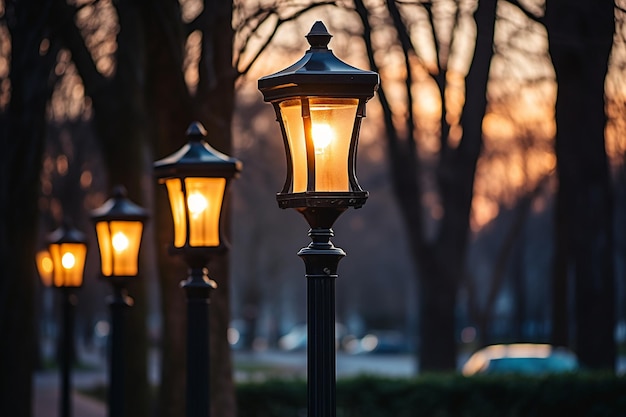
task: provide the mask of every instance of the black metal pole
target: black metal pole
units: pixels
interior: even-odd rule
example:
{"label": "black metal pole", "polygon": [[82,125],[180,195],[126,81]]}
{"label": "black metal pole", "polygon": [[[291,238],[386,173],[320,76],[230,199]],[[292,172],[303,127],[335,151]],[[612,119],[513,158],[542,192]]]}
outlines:
{"label": "black metal pole", "polygon": [[109,378],[108,401],[108,417],[122,417],[124,414],[124,402],[125,382],[124,373],[125,369],[124,352],[125,324],[125,317],[127,308],[131,307],[133,303],[133,299],[126,295],[126,291],[121,285],[113,284],[114,291],[109,303],[111,315],[111,331],[109,343]]}
{"label": "black metal pole", "polygon": [[334,246],[330,240],[333,235],[332,228],[313,228],[308,232],[312,240],[309,246],[300,250],[297,254],[304,260],[307,282],[307,329],[308,333],[307,352],[307,389],[308,417],[336,417],[336,373],[335,318],[335,280],[337,276],[338,263],[345,254],[343,250]]}
{"label": "black metal pole", "polygon": [[70,288],[62,287],[62,321],[63,321],[61,337],[62,343],[60,355],[61,385],[60,417],[71,417],[72,413],[71,390],[71,365],[74,355],[73,343],[74,337],[74,309],[76,302],[75,296]]}
{"label": "black metal pole", "polygon": [[209,313],[210,293],[216,286],[215,282],[208,278],[206,267],[192,267],[189,278],[181,284],[185,290],[187,298],[187,362],[186,417],[209,417],[210,411],[209,380],[210,376],[209,325]]}

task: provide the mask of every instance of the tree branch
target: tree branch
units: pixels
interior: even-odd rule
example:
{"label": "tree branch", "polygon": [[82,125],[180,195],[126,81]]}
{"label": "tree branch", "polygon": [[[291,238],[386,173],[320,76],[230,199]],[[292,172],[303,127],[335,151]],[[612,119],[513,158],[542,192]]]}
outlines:
{"label": "tree branch", "polygon": [[486,328],[490,320],[494,305],[503,285],[509,258],[521,233],[529,215],[532,203],[540,194],[549,181],[554,176],[554,172],[550,172],[540,179],[534,189],[522,197],[516,208],[512,223],[505,236],[499,250],[491,275],[489,288],[484,309],[478,313],[478,321],[480,330],[486,334]]}
{"label": "tree branch", "polygon": [[73,63],[74,62],[83,82],[85,89],[85,93],[93,99],[95,95],[107,88],[108,82],[106,78],[99,72],[79,30],[74,23],[74,19],[77,11],[76,7],[69,5],[63,0],[55,0],[53,6],[54,7],[53,14],[57,17],[53,21],[57,23],[52,27],[53,35],[56,34],[64,45],[71,51]]}
{"label": "tree branch", "polygon": [[[336,1],[327,1],[308,5],[286,17],[279,17],[275,23],[273,30],[243,69],[239,70],[241,59],[250,43],[249,41],[254,34],[256,34],[256,30],[273,15],[278,16],[278,10],[275,8],[260,10],[253,17],[262,16],[260,20],[255,27],[251,28],[250,32],[242,46],[237,52],[237,57],[235,61],[235,67],[238,71],[239,76],[245,75],[256,62],[260,56],[271,42],[282,24],[295,20],[304,14],[312,10],[322,6],[336,6]],[[243,28],[254,19],[248,19],[239,27]]]}
{"label": "tree branch", "polygon": [[406,89],[406,95],[407,117],[406,121],[407,129],[407,140],[409,144],[410,151],[408,156],[415,166],[413,159],[417,158],[416,152],[415,131],[415,123],[413,109],[413,99],[412,88],[413,84],[412,67],[410,60],[411,55],[416,56],[407,28],[401,16],[397,6],[394,0],[387,0],[387,6],[395,27],[398,33],[399,40],[403,51],[406,75],[405,83]]}

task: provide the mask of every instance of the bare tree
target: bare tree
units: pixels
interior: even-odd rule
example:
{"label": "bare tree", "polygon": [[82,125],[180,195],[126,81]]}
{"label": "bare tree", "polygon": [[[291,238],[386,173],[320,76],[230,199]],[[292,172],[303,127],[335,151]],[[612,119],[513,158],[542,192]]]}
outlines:
{"label": "bare tree", "polygon": [[[494,28],[496,20],[496,1],[491,1],[473,2],[419,2],[415,3],[387,1],[383,5],[357,0],[353,6],[334,1],[333,6],[355,12],[361,24],[360,30],[349,23],[340,26],[355,37],[363,39],[370,67],[382,75],[382,84],[378,94],[388,151],[393,187],[406,230],[419,283],[416,297],[420,306],[419,338],[421,342],[420,361],[422,370],[454,369],[456,365],[455,319],[457,292],[464,270],[477,161],[482,147],[482,122],[487,106],[487,85],[494,46]],[[241,33],[255,33],[254,28],[264,25],[265,33],[271,33],[256,54],[247,51],[248,56],[258,57],[284,23],[308,10],[304,8],[290,14],[275,6],[251,15],[241,21],[253,27]],[[419,88],[425,89],[434,87],[437,92],[438,106],[436,120],[424,115]],[[513,232],[519,233],[524,217],[523,213]],[[473,29],[477,32],[476,37],[470,36]]]}
{"label": "bare tree", "polygon": [[605,130],[607,119],[605,112],[605,82],[614,35],[614,1],[595,2],[582,0],[573,2],[553,0],[546,4],[545,21],[549,36],[549,45],[558,85],[556,108],[557,135],[556,142],[557,168],[560,186],[557,194],[556,231],[557,256],[555,266],[554,306],[555,344],[568,344],[566,300],[568,276],[573,270],[575,286],[575,320],[576,324],[575,347],[583,364],[592,368],[614,368],[616,349],[613,337],[615,318],[613,247],[613,197],[605,145]]}
{"label": "bare tree", "polygon": [[[486,90],[493,47],[496,1],[481,1],[473,13],[477,33],[473,56],[465,81],[465,103],[461,115],[454,114],[446,100],[449,90],[448,77],[453,73],[449,65],[462,17],[467,18],[472,14],[471,9],[458,6],[449,16],[434,3],[402,4],[387,0],[386,7],[388,25],[396,32],[397,42],[393,47],[402,50],[404,84],[400,109],[388,96],[384,78],[379,94],[383,112],[394,190],[408,233],[412,256],[418,273],[419,327],[419,364],[422,371],[456,369],[455,314],[458,286],[463,273],[476,166],[482,145],[482,133],[481,126],[487,105]],[[435,191],[438,195],[439,217],[434,228],[427,227],[421,207],[425,193],[433,190],[423,183],[428,163],[419,154],[420,131],[414,112],[416,101],[413,91],[416,80],[416,62],[423,58],[413,42],[415,38],[407,16],[411,12],[421,14],[426,21],[434,44],[434,61],[424,66],[438,89],[440,98],[438,140],[435,171]],[[361,19],[371,68],[379,70],[372,35],[380,18],[373,15],[362,1],[355,1],[356,9]],[[437,18],[448,21],[438,28]],[[455,132],[456,138],[451,138],[451,132]]]}
{"label": "bare tree", "polygon": [[[4,393],[11,393],[12,398],[1,403],[11,409],[2,415],[28,416],[30,405],[30,371],[32,365],[33,279],[33,265],[38,186],[46,108],[54,82],[54,68],[60,48],[70,51],[93,109],[93,120],[109,172],[109,184],[124,183],[133,199],[151,207],[151,162],[156,156],[169,154],[185,142],[184,131],[191,121],[200,120],[211,133],[210,140],[216,148],[229,153],[236,72],[232,67],[232,2],[202,2],[190,11],[188,1],[180,4],[176,1],[83,2],[79,3],[50,0],[43,2],[8,2],[4,18],[10,24],[12,45],[10,102],[2,114],[4,148],[2,170],[2,228],[2,256],[11,257],[3,262],[2,284],[8,291],[2,291],[2,333],[15,340],[15,344],[3,344],[3,349],[20,348],[21,354],[6,350],[6,357],[16,357],[20,360],[3,362],[11,365],[2,375]],[[184,374],[184,338],[177,333],[184,326],[183,297],[177,283],[186,277],[185,266],[165,254],[165,247],[160,246],[160,279],[163,304],[165,356],[159,410],[162,415],[179,415],[183,412]],[[211,329],[217,336],[212,338],[214,413],[227,416],[235,413],[230,354],[226,334],[229,318],[228,261],[225,256],[211,264],[211,274],[220,284],[220,294],[214,298]],[[126,415],[144,416],[149,414],[147,377],[146,276],[132,284],[130,291],[136,302],[129,327],[127,386],[133,395],[127,395]],[[168,242],[167,234],[171,227],[164,192],[159,193],[154,215],[159,242]],[[155,257],[144,256],[144,270]],[[22,320],[14,320],[9,315],[21,313]],[[13,204],[18,198],[25,203],[23,207]],[[190,45],[197,47],[195,55],[190,53]],[[3,83],[3,101],[7,97]],[[11,303],[22,303],[18,309]],[[23,256],[13,255],[17,249]]]}

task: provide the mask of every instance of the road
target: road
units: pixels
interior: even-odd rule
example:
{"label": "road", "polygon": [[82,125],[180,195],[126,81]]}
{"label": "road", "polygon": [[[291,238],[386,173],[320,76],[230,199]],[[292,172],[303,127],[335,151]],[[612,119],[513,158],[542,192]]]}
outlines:
{"label": "road", "polygon": [[[237,371],[235,377],[238,380],[259,379],[267,376],[306,377],[306,352],[263,351],[261,352],[236,352],[234,356]],[[337,358],[337,378],[352,376],[360,374],[383,375],[397,377],[409,377],[415,373],[416,365],[414,357],[408,354],[392,355],[351,355],[338,353]]]}

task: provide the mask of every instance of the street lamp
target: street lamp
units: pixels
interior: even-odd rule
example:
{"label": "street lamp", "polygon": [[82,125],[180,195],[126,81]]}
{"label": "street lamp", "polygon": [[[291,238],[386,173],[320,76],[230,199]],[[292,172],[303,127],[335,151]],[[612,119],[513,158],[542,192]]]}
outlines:
{"label": "street lamp", "polygon": [[109,407],[109,416],[118,417],[123,415],[124,403],[124,352],[125,310],[133,305],[133,299],[127,295],[126,285],[129,279],[136,277],[138,273],[138,257],[144,224],[148,217],[147,212],[127,198],[124,186],[118,186],[114,188],[112,197],[100,207],[92,211],[91,216],[95,224],[101,262],[101,274],[113,286],[113,295],[110,299],[111,321],[110,357],[109,366],[109,390],[108,395]]}
{"label": "street lamp", "polygon": [[79,231],[71,226],[68,220],[65,220],[62,225],[48,236],[48,245],[49,259],[53,265],[50,276],[49,262],[44,254],[39,256],[38,263],[42,263],[44,275],[41,276],[45,283],[45,277],[51,278],[50,285],[61,290],[62,298],[62,327],[60,356],[61,376],[61,392],[60,417],[71,417],[71,406],[70,395],[71,389],[70,370],[73,353],[74,308],[76,303],[75,290],[82,286],[87,247],[85,236]]}
{"label": "street lamp", "polygon": [[313,241],[297,253],[305,262],[307,282],[307,304],[308,340],[307,344],[308,408],[310,417],[334,417],[336,412],[335,390],[336,385],[335,330],[335,284],[338,263],[345,254],[343,250],[334,246],[330,239],[334,236],[332,227],[336,219],[349,207],[359,208],[365,203],[368,193],[359,186],[356,176],[356,151],[361,120],[365,115],[365,106],[378,87],[379,77],[375,72],[359,70],[339,60],[327,47],[331,37],[323,23],[318,20],[306,37],[311,47],[300,60],[286,69],[259,79],[258,86],[266,102],[271,102],[275,110],[284,141],[287,161],[287,177],[282,191],[277,194],[277,200],[280,208],[293,208],[303,214],[310,227],[309,236]]}
{"label": "street lamp", "polygon": [[175,153],[154,163],[154,172],[160,183],[166,184],[174,225],[174,241],[169,252],[182,256],[189,267],[189,278],[180,284],[185,289],[187,300],[187,363],[186,412],[188,417],[207,417],[210,411],[209,388],[209,311],[210,291],[217,287],[216,283],[208,277],[207,265],[210,258],[216,254],[227,250],[227,245],[222,235],[221,224],[224,197],[229,181],[241,171],[241,162],[219,152],[205,142],[206,132],[201,123],[193,122],[187,130],[188,143]]}

